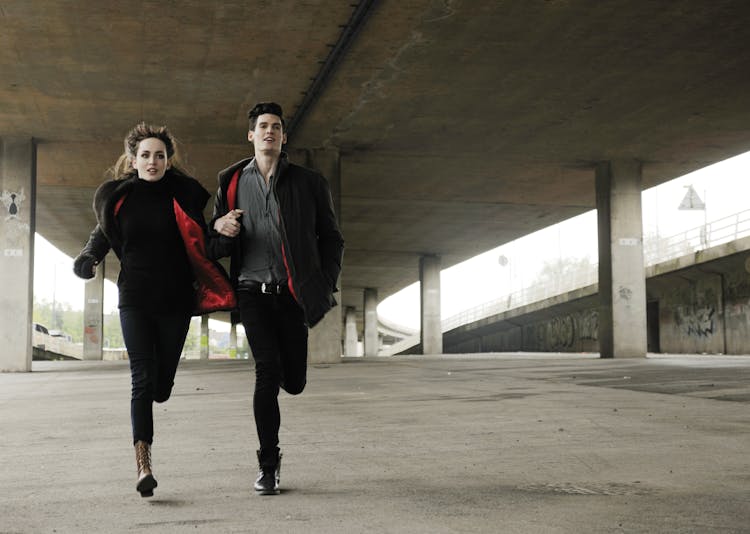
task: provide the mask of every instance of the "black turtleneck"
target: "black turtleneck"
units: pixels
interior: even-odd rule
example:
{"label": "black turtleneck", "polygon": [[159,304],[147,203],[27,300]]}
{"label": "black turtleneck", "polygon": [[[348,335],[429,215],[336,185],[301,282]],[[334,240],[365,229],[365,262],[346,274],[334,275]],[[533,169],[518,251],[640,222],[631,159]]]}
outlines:
{"label": "black turtleneck", "polygon": [[170,187],[171,179],[169,174],[154,183],[139,179],[126,197],[118,213],[117,220],[122,237],[121,271],[118,280],[119,308],[134,306],[159,311],[190,311],[194,305],[193,275],[180,233],[175,220],[173,198]]}

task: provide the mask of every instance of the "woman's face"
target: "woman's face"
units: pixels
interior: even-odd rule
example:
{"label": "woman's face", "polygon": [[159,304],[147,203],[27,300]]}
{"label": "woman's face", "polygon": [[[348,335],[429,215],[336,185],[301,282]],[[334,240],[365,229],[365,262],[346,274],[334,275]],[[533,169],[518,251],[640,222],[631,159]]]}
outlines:
{"label": "woman's face", "polygon": [[156,138],[146,138],[139,142],[136,153],[135,158],[132,163],[133,168],[137,170],[139,178],[152,182],[160,180],[164,175],[169,166],[167,155],[167,150],[164,142]]}

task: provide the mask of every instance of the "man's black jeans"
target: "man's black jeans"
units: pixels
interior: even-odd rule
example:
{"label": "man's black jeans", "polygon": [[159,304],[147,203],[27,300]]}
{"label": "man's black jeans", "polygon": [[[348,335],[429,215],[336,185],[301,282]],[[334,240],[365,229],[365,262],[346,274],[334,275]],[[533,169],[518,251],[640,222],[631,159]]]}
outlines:
{"label": "man's black jeans", "polygon": [[169,313],[155,312],[140,308],[127,307],[120,309],[120,321],[130,364],[132,384],[131,405],[131,418],[134,443],[142,440],[152,444],[153,438],[153,402],[165,402],[171,393],[177,368],[191,319],[190,312]]}
{"label": "man's black jeans", "polygon": [[283,388],[287,393],[294,395],[301,393],[306,385],[308,330],[302,310],[290,294],[274,295],[252,293],[240,290],[238,293],[241,318],[254,359],[256,380],[253,401],[253,407],[257,433],[259,438],[261,459],[275,457],[279,441],[280,414],[278,400],[279,389]]}

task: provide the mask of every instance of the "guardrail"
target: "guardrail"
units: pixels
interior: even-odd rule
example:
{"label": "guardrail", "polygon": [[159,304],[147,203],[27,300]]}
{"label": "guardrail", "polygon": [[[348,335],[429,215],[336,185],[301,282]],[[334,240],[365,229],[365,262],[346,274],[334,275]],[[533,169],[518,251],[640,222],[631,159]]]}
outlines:
{"label": "guardrail", "polygon": [[736,240],[750,235],[750,210],[746,210],[693,228],[665,238],[658,238],[646,239],[644,243],[644,252],[645,264],[648,266]]}
{"label": "guardrail", "polygon": [[[649,266],[693,253],[736,240],[750,235],[750,209],[734,214],[667,237],[648,237],[644,239],[644,265]],[[598,283],[598,264],[591,264],[589,268],[575,273],[569,273],[552,283],[529,286],[463,311],[447,318],[440,323],[442,332],[520,307],[594,284]],[[383,347],[383,355],[392,355],[420,343],[420,334],[416,333],[388,347]]]}
{"label": "guardrail", "polygon": [[57,336],[53,336],[34,330],[32,333],[32,346],[38,349],[52,353],[64,355],[78,359],[82,359],[83,355],[83,343],[75,343],[63,337]]}

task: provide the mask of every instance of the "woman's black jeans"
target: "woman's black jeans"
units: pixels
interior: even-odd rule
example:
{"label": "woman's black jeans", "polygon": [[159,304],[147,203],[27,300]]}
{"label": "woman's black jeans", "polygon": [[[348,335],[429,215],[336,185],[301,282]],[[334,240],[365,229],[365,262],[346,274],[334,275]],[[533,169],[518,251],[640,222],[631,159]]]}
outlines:
{"label": "woman's black jeans", "polygon": [[190,312],[155,312],[141,308],[127,307],[120,309],[120,319],[124,340],[128,353],[132,378],[131,417],[134,443],[138,441],[145,441],[151,445],[153,439],[153,417],[152,402],[165,402],[171,393],[177,368],[190,323],[191,316]]}
{"label": "woman's black jeans", "polygon": [[280,415],[278,400],[279,389],[283,388],[289,394],[296,395],[302,392],[306,386],[308,329],[305,323],[303,311],[290,294],[274,295],[253,293],[238,291],[241,318],[255,362],[255,373],[256,377],[253,401],[253,407],[257,433],[259,438],[261,463],[268,459],[275,458],[279,441]]}

